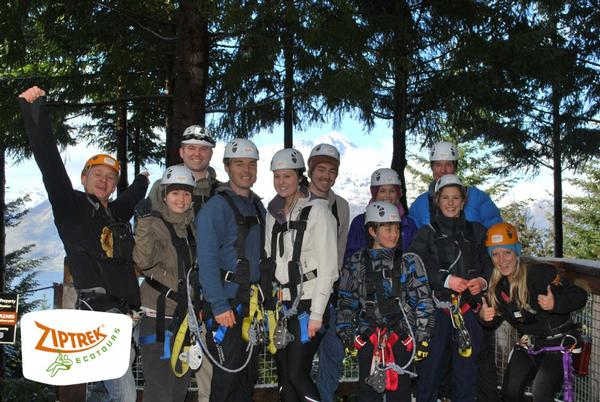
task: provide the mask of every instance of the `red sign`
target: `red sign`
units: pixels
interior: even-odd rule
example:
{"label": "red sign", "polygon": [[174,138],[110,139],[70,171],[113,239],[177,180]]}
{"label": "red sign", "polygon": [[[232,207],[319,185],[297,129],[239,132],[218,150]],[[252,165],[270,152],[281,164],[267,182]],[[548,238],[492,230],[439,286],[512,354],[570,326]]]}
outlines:
{"label": "red sign", "polygon": [[0,344],[13,344],[15,341],[15,334],[18,314],[18,294],[12,294],[0,293]]}

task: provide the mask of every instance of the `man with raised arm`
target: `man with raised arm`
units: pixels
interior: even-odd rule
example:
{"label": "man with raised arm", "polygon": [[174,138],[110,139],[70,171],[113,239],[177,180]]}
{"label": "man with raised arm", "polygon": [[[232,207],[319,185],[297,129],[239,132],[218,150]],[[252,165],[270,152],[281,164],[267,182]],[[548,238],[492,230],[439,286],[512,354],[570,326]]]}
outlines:
{"label": "man with raised arm", "polygon": [[[144,197],[148,184],[147,174],[140,174],[126,190],[112,201],[111,196],[116,188],[120,172],[119,162],[109,155],[101,154],[92,156],[85,164],[81,174],[81,182],[84,191],[75,190],[67,174],[53,136],[46,104],[45,91],[35,86],[19,95],[19,101],[31,150],[41,172],[53,213],[56,227],[65,249],[67,263],[78,294],[78,305],[79,309],[131,314],[140,306],[139,288],[132,262],[132,253],[134,242],[129,222],[133,214],[135,205]],[[107,392],[106,401],[131,402],[137,398],[131,366],[123,377],[103,382]],[[135,355],[132,350],[131,359]]]}

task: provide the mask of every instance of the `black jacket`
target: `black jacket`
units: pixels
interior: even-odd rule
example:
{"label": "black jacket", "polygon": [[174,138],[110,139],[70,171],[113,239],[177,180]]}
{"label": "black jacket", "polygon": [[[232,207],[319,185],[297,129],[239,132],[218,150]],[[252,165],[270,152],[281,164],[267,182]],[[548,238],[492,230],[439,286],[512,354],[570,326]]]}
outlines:
{"label": "black jacket", "polygon": [[[481,277],[487,281],[491,274],[493,266],[485,247],[486,229],[479,223],[466,220],[462,211],[460,216],[456,218],[449,218],[438,213],[431,224],[421,227],[413,239],[409,251],[416,253],[422,258],[426,268],[430,286],[437,298],[441,300],[449,300],[449,289],[444,287],[444,283],[449,275],[470,279]],[[469,297],[463,297],[464,302]]]}
{"label": "black jacket", "polygon": [[[551,265],[532,260],[527,272],[528,302],[529,308],[519,309],[515,301],[509,301],[510,285],[506,277],[502,277],[495,290],[496,297],[499,303],[497,307],[499,313],[491,323],[483,323],[486,325],[497,326],[504,320],[508,321],[522,335],[547,336],[567,332],[570,328],[570,317],[572,312],[585,306],[588,296],[585,290],[560,277],[555,267]],[[549,284],[555,300],[555,305],[553,311],[544,311],[537,302],[538,295],[546,295]]]}
{"label": "black jacket", "polygon": [[[104,288],[109,296],[108,301],[104,300],[92,308],[102,310],[121,305],[138,308],[140,301],[139,288],[131,260],[131,250],[124,252],[122,258],[110,258],[103,249],[101,243],[101,233],[114,225],[127,229],[135,206],[144,196],[148,185],[148,179],[142,175],[138,175],[130,187],[120,195],[105,208],[94,195],[74,190],[58,151],[55,139],[52,134],[48,113],[45,104],[45,97],[41,97],[31,104],[19,97],[19,101],[32,152],[42,174],[44,183],[53,212],[55,224],[65,249],[67,262],[77,290],[99,287]],[[132,239],[130,244],[122,244],[125,250],[133,248]]]}

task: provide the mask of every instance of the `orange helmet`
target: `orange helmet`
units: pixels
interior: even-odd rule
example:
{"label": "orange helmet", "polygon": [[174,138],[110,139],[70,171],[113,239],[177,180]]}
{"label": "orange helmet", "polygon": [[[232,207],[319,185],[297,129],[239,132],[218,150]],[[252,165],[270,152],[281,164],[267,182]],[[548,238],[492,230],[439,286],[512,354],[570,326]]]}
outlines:
{"label": "orange helmet", "polygon": [[519,255],[521,251],[521,246],[516,228],[510,224],[505,222],[501,222],[491,226],[488,230],[485,245],[487,247],[490,254],[493,249],[498,248],[506,248],[513,249]]}
{"label": "orange helmet", "polygon": [[87,160],[82,171],[82,175],[86,174],[88,170],[94,166],[101,165],[107,166],[115,171],[120,176],[120,164],[118,160],[109,155],[105,154],[98,154],[93,156]]}

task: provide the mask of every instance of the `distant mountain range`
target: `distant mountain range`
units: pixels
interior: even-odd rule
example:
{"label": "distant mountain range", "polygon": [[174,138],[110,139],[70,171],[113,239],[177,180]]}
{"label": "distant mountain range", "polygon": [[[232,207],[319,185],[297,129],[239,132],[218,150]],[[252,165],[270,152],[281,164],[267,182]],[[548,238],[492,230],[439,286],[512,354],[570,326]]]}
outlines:
{"label": "distant mountain range", "polygon": [[[344,134],[333,132],[314,140],[296,140],[295,147],[301,151],[307,160],[313,146],[320,143],[334,144],[340,151],[342,162],[340,168],[340,175],[334,188],[335,192],[349,201],[351,219],[363,211],[370,198],[369,186],[371,173],[377,168],[390,166],[390,162],[387,156],[391,153],[373,149],[364,149],[356,147]],[[64,250],[54,225],[50,205],[44,192],[37,191],[31,195],[30,210],[19,225],[13,228],[7,228],[6,246],[11,251],[28,244],[35,244],[30,257],[46,257],[47,261],[41,266],[41,271],[62,272],[63,266]],[[258,180],[254,188],[255,192],[263,197],[265,205],[275,194],[273,189],[269,164],[271,157],[279,148],[275,146],[265,146],[260,149],[261,159],[259,165]],[[548,227],[546,216],[549,206],[547,201],[539,200],[528,206],[535,225],[539,227]],[[226,175],[220,162],[222,158],[223,146],[217,146],[212,160],[219,178],[224,179]],[[409,175],[406,179],[408,184],[409,204],[418,195],[413,183],[413,177]]]}

